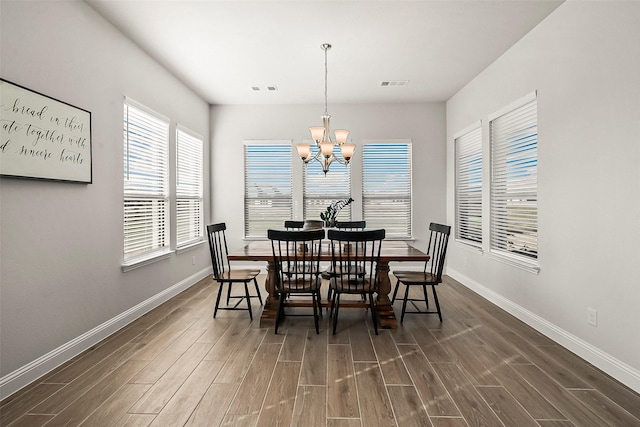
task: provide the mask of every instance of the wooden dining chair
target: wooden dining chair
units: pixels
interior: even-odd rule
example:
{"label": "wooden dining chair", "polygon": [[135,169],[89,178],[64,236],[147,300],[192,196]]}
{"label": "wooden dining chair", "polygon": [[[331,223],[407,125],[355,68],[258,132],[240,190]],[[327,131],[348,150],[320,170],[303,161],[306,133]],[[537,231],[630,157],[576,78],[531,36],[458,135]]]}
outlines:
{"label": "wooden dining chair", "polygon": [[341,304],[341,296],[345,294],[368,295],[368,301],[357,300],[348,302],[344,307],[361,307],[370,309],[376,336],[378,332],[378,321],[374,303],[373,295],[378,289],[378,266],[382,241],[385,237],[385,229],[349,231],[331,229],[327,231],[327,236],[330,241],[331,263],[331,270],[329,285],[332,290],[331,307],[331,315],[333,319],[333,334],[336,333],[338,317]]}
{"label": "wooden dining chair", "polygon": [[288,220],[284,220],[284,225],[285,229],[289,230],[302,229],[304,225],[304,221]]}
{"label": "wooden dining chair", "polygon": [[303,230],[314,230],[323,229],[324,225],[324,221],[318,220],[308,220],[308,219],[303,221]]}
{"label": "wooden dining chair", "polygon": [[[275,323],[275,333],[277,334],[279,325],[285,314],[284,310],[285,300],[292,296],[311,296],[311,303],[316,330],[319,334],[319,318],[321,314],[321,303],[320,290],[322,282],[320,266],[321,244],[325,236],[324,229],[305,231],[294,231],[274,230],[269,229],[267,233],[272,245],[273,263],[276,275],[275,289],[278,294],[278,305]],[[308,314],[299,313],[290,315],[296,316]]]}
{"label": "wooden dining chair", "polygon": [[[359,221],[341,221],[336,223],[335,228],[343,230],[361,230],[366,228],[366,221],[363,220]],[[324,271],[322,276],[324,280],[329,280],[332,273],[332,268],[331,266]],[[327,301],[331,301],[332,297],[332,289],[329,285],[327,292]],[[363,295],[363,299],[366,297]]]}
{"label": "wooden dining chair", "polygon": [[[228,259],[228,250],[225,231],[226,231],[226,223],[216,223],[218,224],[207,225],[207,232],[213,270],[213,278],[219,285],[213,317],[215,318],[218,310],[248,310],[251,321],[253,318],[251,304],[251,298],[258,298],[261,306],[263,303],[256,277],[260,273],[260,269],[232,269]],[[244,295],[234,295],[231,288],[236,284],[244,284]],[[227,285],[226,305],[221,307],[220,302],[224,285]],[[250,295],[248,283],[253,281],[257,295]],[[246,300],[247,308],[239,306],[242,300]],[[231,300],[238,300],[235,304],[231,306]]]}
{"label": "wooden dining chair", "polygon": [[[392,303],[395,301],[399,287],[401,283],[405,285],[401,318],[401,325],[406,314],[438,314],[441,323],[442,317],[441,310],[436,290],[436,286],[442,282],[442,275],[451,227],[446,225],[431,223],[429,227],[430,235],[427,252],[430,257],[429,261],[425,262],[423,271],[392,271],[397,280],[392,299]],[[423,298],[409,298],[409,288],[418,286],[422,288],[422,292]],[[427,292],[427,286],[431,287],[436,310],[430,312]],[[416,311],[407,311],[407,302],[411,303]],[[424,303],[425,309],[423,310],[415,303],[420,301]]]}
{"label": "wooden dining chair", "polygon": [[335,228],[339,229],[348,230],[358,230],[365,229],[366,227],[366,221],[362,220],[360,221],[338,221],[335,226]]}

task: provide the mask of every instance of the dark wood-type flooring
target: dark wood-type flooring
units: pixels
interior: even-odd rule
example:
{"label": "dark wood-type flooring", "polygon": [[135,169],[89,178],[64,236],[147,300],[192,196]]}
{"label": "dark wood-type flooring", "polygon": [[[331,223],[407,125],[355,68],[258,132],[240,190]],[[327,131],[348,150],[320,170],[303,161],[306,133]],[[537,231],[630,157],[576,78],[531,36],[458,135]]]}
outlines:
{"label": "dark wood-type flooring", "polygon": [[440,323],[435,315],[410,315],[396,330],[382,330],[375,336],[367,310],[342,309],[336,336],[330,334],[325,313],[320,335],[315,334],[312,318],[289,316],[276,336],[271,328],[259,328],[259,306],[255,304],[255,320],[250,322],[247,312],[224,311],[212,318],[216,286],[209,277],[0,403],[1,426],[229,426],[440,426],[640,426],[640,396],[450,278],[438,288],[445,322]]}

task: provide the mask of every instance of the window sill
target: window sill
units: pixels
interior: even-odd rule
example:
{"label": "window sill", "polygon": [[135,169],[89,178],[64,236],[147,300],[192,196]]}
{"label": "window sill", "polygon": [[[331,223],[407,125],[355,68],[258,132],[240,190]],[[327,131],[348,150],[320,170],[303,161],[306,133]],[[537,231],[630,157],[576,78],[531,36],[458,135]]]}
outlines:
{"label": "window sill", "polygon": [[400,241],[415,242],[416,239],[413,237],[396,237],[390,236],[392,237],[385,237],[385,240],[394,241]]}
{"label": "window sill", "polygon": [[167,251],[157,252],[144,256],[134,258],[130,260],[125,261],[121,266],[122,272],[127,272],[168,258],[175,252],[171,250],[165,250]]}
{"label": "window sill", "polygon": [[204,239],[194,242],[192,242],[183,246],[176,248],[176,254],[180,254],[191,250],[198,247],[204,243],[206,243]]}
{"label": "window sill", "polygon": [[540,270],[540,266],[536,263],[525,260],[521,258],[500,252],[489,251],[490,256],[497,261],[516,267],[533,274],[539,274]]}

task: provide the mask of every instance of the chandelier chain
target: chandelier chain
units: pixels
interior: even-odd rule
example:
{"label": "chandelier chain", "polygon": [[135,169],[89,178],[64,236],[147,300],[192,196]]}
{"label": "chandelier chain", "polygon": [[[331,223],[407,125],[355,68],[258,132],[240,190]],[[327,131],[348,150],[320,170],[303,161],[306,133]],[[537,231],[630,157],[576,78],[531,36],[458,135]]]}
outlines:
{"label": "chandelier chain", "polygon": [[324,115],[328,115],[328,75],[327,56],[327,52],[330,46],[331,45],[327,46],[323,46],[323,47],[325,55],[325,110]]}

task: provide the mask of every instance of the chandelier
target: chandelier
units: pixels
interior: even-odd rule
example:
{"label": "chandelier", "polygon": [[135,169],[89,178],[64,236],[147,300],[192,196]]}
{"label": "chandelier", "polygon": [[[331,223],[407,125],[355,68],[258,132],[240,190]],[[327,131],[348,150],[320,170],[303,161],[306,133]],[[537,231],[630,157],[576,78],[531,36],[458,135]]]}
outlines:
{"label": "chandelier", "polygon": [[[321,117],[323,121],[323,126],[318,126],[310,127],[309,129],[316,146],[315,151],[310,144],[300,144],[296,145],[299,156],[306,165],[311,161],[317,161],[321,163],[324,174],[328,172],[330,165],[333,161],[337,161],[342,164],[349,164],[355,150],[355,144],[346,142],[350,131],[342,129],[334,131],[335,138],[335,142],[331,141],[330,130],[330,116],[327,110],[327,77],[328,73],[327,64],[327,51],[332,48],[331,44],[325,43],[320,46],[324,50],[325,60],[325,109],[324,113]],[[339,147],[342,158],[337,157],[334,153],[334,147]]]}

